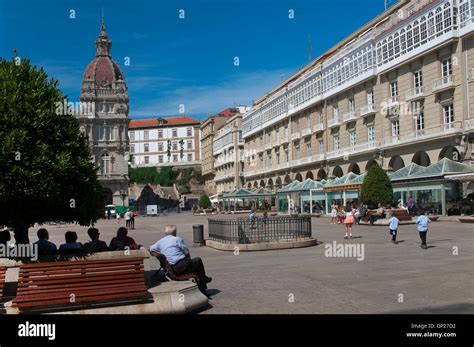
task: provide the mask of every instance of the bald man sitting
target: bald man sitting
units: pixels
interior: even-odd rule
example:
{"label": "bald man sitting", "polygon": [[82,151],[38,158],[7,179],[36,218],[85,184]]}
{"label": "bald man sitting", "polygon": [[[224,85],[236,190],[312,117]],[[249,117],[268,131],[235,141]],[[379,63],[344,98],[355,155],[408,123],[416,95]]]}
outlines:
{"label": "bald man sitting", "polygon": [[172,268],[177,275],[192,273],[197,275],[197,283],[201,291],[206,295],[207,283],[211,282],[212,278],[206,276],[204,266],[202,261],[199,257],[191,259],[189,250],[181,237],[176,237],[177,229],[176,225],[168,225],[165,229],[166,236],[149,247],[150,252],[158,252],[164,254]]}

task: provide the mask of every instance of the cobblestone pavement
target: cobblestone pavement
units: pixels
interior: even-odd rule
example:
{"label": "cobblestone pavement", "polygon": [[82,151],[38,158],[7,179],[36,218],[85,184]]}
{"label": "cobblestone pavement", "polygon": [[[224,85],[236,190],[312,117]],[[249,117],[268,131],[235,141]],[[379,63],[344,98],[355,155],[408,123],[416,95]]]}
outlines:
{"label": "cobblestone pavement", "polygon": [[[211,307],[202,313],[359,313],[474,313],[474,266],[474,227],[470,224],[451,222],[431,222],[428,237],[429,250],[419,248],[419,237],[415,225],[400,226],[398,238],[401,242],[397,245],[391,244],[387,226],[354,226],[354,240],[344,242],[344,226],[330,225],[328,218],[312,218],[313,236],[322,243],[317,246],[300,249],[240,253],[224,252],[204,247],[193,247],[192,224],[203,224],[207,230],[207,217],[194,215],[186,212],[162,217],[140,217],[136,219],[136,230],[130,230],[129,235],[139,243],[147,247],[162,236],[165,224],[177,224],[179,233],[190,247],[192,257],[200,256],[203,260],[208,274],[213,277]],[[364,261],[359,261],[353,257],[325,257],[325,246],[334,242],[343,243],[356,243],[364,246]],[[52,241],[58,244],[63,242],[65,230],[73,230],[78,233],[80,242],[88,242],[87,228],[70,225],[48,226]],[[119,224],[114,220],[101,220],[97,225],[101,233],[101,238],[107,242],[113,237]],[[35,228],[30,230],[30,240],[36,240]]]}

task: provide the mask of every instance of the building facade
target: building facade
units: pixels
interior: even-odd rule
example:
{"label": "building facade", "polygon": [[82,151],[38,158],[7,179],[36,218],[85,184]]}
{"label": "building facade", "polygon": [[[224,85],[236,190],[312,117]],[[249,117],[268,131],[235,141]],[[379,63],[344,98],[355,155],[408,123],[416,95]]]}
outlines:
{"label": "building facade", "polygon": [[213,149],[215,176],[214,181],[216,185],[216,190],[217,194],[230,192],[243,186],[244,160],[244,142],[243,142],[241,126],[242,114],[238,113],[227,120],[227,121],[217,132],[213,141]]}
{"label": "building facade", "polygon": [[90,62],[85,71],[81,87],[80,100],[82,105],[90,105],[88,112],[77,115],[81,130],[86,136],[93,160],[98,168],[98,178],[104,189],[106,204],[128,205],[127,193],[128,189],[128,135],[127,137],[129,104],[128,92],[123,73],[116,62],[112,60],[111,51],[112,42],[108,38],[104,22],[102,19],[100,34],[96,42],[96,57]]}
{"label": "building facade", "polygon": [[424,167],[446,158],[473,165],[474,99],[474,1],[468,0],[402,0],[348,37],[255,102],[250,111],[243,116],[242,127],[246,153],[244,171],[246,188],[264,187],[276,189],[292,181],[310,178],[317,180],[340,177],[350,172],[358,174],[366,172],[371,165],[378,164],[388,171],[395,171],[413,162]]}
{"label": "building facade", "polygon": [[200,121],[190,117],[180,116],[176,117],[155,118],[143,119],[134,119],[130,121],[128,134],[130,141],[130,162],[132,167],[140,167],[179,166],[200,166]]}
{"label": "building facade", "polygon": [[217,193],[217,187],[214,179],[215,175],[214,162],[215,160],[213,147],[215,134],[226,122],[232,116],[241,112],[241,109],[237,108],[228,108],[208,118],[202,123],[200,128],[201,136],[201,152],[202,174],[205,181],[205,192],[209,195],[213,195]]}

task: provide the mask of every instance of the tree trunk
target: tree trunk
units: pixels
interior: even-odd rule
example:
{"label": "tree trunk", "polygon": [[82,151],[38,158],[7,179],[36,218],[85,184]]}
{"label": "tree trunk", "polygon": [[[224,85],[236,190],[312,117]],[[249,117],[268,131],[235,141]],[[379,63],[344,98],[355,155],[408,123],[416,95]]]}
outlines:
{"label": "tree trunk", "polygon": [[13,225],[14,231],[14,235],[16,244],[28,244],[30,243],[28,233],[29,227],[24,224],[20,224],[16,225]]}

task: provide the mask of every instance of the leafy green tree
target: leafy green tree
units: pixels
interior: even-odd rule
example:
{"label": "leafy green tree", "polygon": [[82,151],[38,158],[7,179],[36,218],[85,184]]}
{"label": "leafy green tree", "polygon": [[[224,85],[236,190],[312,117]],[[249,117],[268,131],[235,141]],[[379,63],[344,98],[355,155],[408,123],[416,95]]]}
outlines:
{"label": "leafy green tree", "polygon": [[361,188],[360,195],[360,201],[370,206],[376,206],[380,203],[387,205],[393,203],[393,190],[391,182],[387,174],[380,166],[376,165],[372,165],[369,169],[365,177]]}
{"label": "leafy green tree", "polygon": [[29,243],[28,228],[37,223],[43,223],[48,221],[75,222],[85,226],[90,225],[103,215],[104,204],[102,188],[97,179],[96,169],[91,161],[90,153],[75,117],[67,112],[57,112],[58,104],[64,104],[66,98],[58,88],[58,82],[49,78],[43,70],[32,66],[27,59],[8,61],[0,57],[0,168],[0,223],[14,228],[16,242],[20,244]]}
{"label": "leafy green tree", "polygon": [[176,177],[176,173],[171,169],[173,168],[167,166],[159,169],[152,167],[129,168],[129,173],[130,181],[135,183],[146,184],[159,184],[162,186],[167,187],[172,186],[174,181]]}
{"label": "leafy green tree", "polygon": [[178,190],[179,193],[184,195],[185,194],[189,194],[190,192],[190,187],[188,186],[181,186]]}
{"label": "leafy green tree", "polygon": [[211,202],[208,196],[204,194],[204,195],[201,196],[199,202],[199,206],[202,208],[208,208],[212,206]]}

